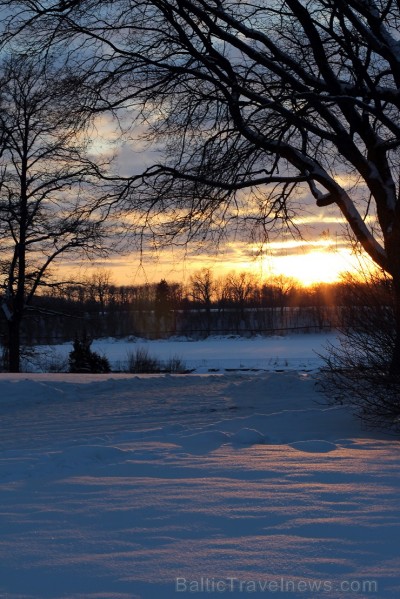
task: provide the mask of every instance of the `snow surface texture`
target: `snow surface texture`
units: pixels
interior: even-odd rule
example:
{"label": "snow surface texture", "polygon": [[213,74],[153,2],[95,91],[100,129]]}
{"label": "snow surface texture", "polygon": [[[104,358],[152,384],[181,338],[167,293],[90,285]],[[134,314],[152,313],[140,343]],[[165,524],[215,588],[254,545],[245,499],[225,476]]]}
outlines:
{"label": "snow surface texture", "polygon": [[[10,599],[147,599],[214,596],[249,597],[398,598],[400,594],[399,440],[380,433],[366,432],[344,407],[326,407],[314,387],[319,372],[285,372],[241,373],[171,376],[31,374],[27,375],[0,375],[0,556],[0,597]],[[232,340],[238,354],[243,346]]]}

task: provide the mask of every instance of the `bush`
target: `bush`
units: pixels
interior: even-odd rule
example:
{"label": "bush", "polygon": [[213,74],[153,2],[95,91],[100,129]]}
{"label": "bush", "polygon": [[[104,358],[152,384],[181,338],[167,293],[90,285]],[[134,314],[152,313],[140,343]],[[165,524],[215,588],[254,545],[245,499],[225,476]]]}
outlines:
{"label": "bush", "polygon": [[186,372],[187,372],[186,366],[184,362],[179,356],[175,355],[167,361],[164,366],[164,371],[169,373],[182,374]]}
{"label": "bush", "polygon": [[134,352],[128,352],[128,372],[133,373],[151,374],[164,372],[177,374],[186,372],[185,364],[180,357],[175,355],[166,362],[164,364],[154,357],[149,355],[147,348],[139,348]]}
{"label": "bush", "polygon": [[340,328],[340,346],[328,345],[326,355],[322,357],[325,363],[322,373],[320,387],[327,396],[330,404],[348,405],[354,408],[355,414],[369,426],[400,431],[400,376],[391,374],[390,367],[395,341],[395,321],[391,285],[391,281],[384,277],[371,275],[362,283],[354,280],[348,287],[349,295],[345,305],[341,309],[342,324]]}
{"label": "bush", "polygon": [[90,348],[92,341],[84,334],[81,339],[76,338],[73,345],[73,349],[69,355],[69,371],[72,373],[106,373],[110,372],[110,365],[108,360],[105,356],[101,356],[96,352],[92,351]]}
{"label": "bush", "polygon": [[159,373],[161,370],[161,365],[159,361],[155,358],[150,356],[146,348],[139,348],[134,352],[128,352],[128,372],[133,373]]}

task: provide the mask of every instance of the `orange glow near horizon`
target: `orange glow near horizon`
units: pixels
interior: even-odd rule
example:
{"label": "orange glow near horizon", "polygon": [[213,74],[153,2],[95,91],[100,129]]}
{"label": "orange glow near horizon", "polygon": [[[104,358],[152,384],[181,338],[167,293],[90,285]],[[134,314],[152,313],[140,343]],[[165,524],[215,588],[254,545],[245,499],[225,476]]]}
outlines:
{"label": "orange glow near horizon", "polygon": [[[309,242],[292,240],[271,243],[266,246],[262,256],[251,258],[253,249],[248,244],[231,243],[221,255],[203,254],[183,257],[173,251],[164,250],[158,254],[157,258],[151,254],[146,254],[141,265],[136,254],[116,256],[112,259],[81,264],[81,268],[70,272],[70,278],[77,280],[84,280],[94,272],[101,270],[108,272],[114,285],[138,285],[146,283],[157,283],[163,278],[170,282],[188,284],[191,275],[203,268],[211,268],[215,279],[223,278],[228,274],[246,272],[255,276],[265,282],[277,275],[296,279],[300,285],[307,287],[319,283],[333,283],[339,281],[342,274],[348,272],[355,273],[360,270],[360,257],[353,254],[350,247],[339,245],[331,239],[321,239]],[[63,273],[68,269],[68,265],[64,263]]]}
{"label": "orange glow near horizon", "polygon": [[319,283],[334,283],[340,280],[342,274],[346,272],[356,272],[358,264],[357,259],[349,249],[343,248],[337,251],[325,251],[321,249],[315,249],[305,253],[294,254],[287,256],[275,256],[271,261],[271,269],[274,274],[290,277],[295,279],[303,286],[307,287]]}
{"label": "orange glow near horizon", "polygon": [[353,256],[349,252],[343,251],[335,253],[331,252],[325,252],[321,250],[316,250],[303,254],[297,254],[289,256],[280,256],[275,258],[272,268],[273,273],[296,279],[303,287],[308,287],[317,283],[334,283],[340,280],[341,275],[345,272],[353,271],[355,267]]}

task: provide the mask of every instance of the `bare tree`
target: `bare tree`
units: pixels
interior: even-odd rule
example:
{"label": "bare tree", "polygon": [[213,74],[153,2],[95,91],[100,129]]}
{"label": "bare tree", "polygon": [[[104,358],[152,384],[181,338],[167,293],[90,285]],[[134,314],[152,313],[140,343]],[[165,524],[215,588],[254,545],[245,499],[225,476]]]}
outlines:
{"label": "bare tree", "polygon": [[252,295],[257,285],[256,276],[243,271],[239,273],[232,272],[227,275],[226,282],[228,297],[235,303],[241,307],[245,305]]}
{"label": "bare tree", "polygon": [[111,271],[108,269],[98,269],[90,275],[85,283],[90,299],[95,302],[98,302],[100,306],[100,312],[104,317],[106,306],[109,302],[112,291],[115,286],[115,284],[113,280]]}
{"label": "bare tree", "polygon": [[272,289],[274,298],[274,302],[280,309],[281,323],[280,327],[284,327],[284,313],[285,307],[289,306],[290,299],[296,290],[298,286],[298,282],[293,277],[289,277],[284,275],[277,275],[270,278],[268,282],[269,285]]}
{"label": "bare tree", "polygon": [[216,283],[211,268],[204,267],[191,275],[190,280],[190,292],[193,302],[201,306],[205,313],[206,334],[209,335],[211,331],[212,319],[211,309],[216,290]]}
{"label": "bare tree", "polygon": [[93,0],[44,2],[40,1],[0,1],[5,10],[4,40],[33,29],[36,47],[57,40],[72,49],[85,45],[85,61],[91,52],[93,71],[101,78],[96,109],[126,107],[129,102],[149,125],[149,134],[165,145],[166,161],[147,170],[142,179],[133,179],[126,187],[132,210],[143,211],[146,223],[168,235],[184,230],[202,235],[219,231],[219,225],[243,217],[262,231],[278,219],[289,222],[304,200],[305,188],[318,207],[338,206],[360,244],[379,266],[392,276],[395,299],[396,340],[389,368],[392,375],[400,373],[400,206],[399,191],[400,99],[399,2],[388,0],[255,0],[243,3],[226,0],[122,0],[97,2]]}
{"label": "bare tree", "polygon": [[93,188],[100,179],[100,167],[91,160],[88,154],[87,117],[81,111],[80,82],[67,71],[48,65],[40,66],[23,54],[7,60],[1,67],[0,88],[0,127],[3,136],[2,153],[0,164],[0,281],[4,293],[3,309],[8,321],[8,358],[10,371],[18,372],[20,368],[20,329],[22,320],[34,297],[42,288],[56,283],[50,276],[50,268],[61,256],[72,255],[74,259],[84,255],[89,256],[101,250],[106,218],[113,200],[102,187]]}
{"label": "bare tree", "polygon": [[203,305],[207,308],[211,307],[215,291],[215,282],[212,270],[209,268],[205,267],[193,273],[190,277],[190,293],[194,302],[197,302]]}

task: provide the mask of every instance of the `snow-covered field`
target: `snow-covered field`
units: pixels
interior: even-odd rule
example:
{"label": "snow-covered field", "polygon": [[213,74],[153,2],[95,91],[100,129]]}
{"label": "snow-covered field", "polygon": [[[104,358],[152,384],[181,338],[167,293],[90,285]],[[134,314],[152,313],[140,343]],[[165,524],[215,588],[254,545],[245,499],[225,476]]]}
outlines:
{"label": "snow-covered field", "polygon": [[[302,335],[245,338],[241,337],[211,337],[201,341],[192,341],[187,339],[151,340],[132,338],[125,340],[106,339],[93,341],[91,349],[108,358],[113,370],[126,370],[129,355],[133,354],[139,349],[144,351],[164,363],[175,357],[181,359],[187,369],[198,373],[223,372],[235,370],[258,369],[270,371],[281,370],[306,370],[318,368],[322,362],[318,354],[322,353],[327,342],[336,343],[335,334],[310,334]],[[62,345],[37,347],[35,362],[26,366],[34,371],[47,370],[50,364],[57,364],[68,370],[68,355],[72,348],[71,342]]]}
{"label": "snow-covered field", "polygon": [[[188,375],[89,375],[43,374],[0,375],[0,598],[18,599],[155,599],[204,596],[297,598],[302,597],[399,599],[400,593],[400,440],[364,429],[345,408],[325,406],[315,388],[320,360],[311,350],[323,346],[323,338],[297,336],[283,339],[186,342],[177,349],[167,342],[149,343],[149,352],[162,358],[178,354],[198,372]],[[114,361],[123,360],[123,344],[107,342],[107,354]],[[243,368],[263,368],[253,372]]]}

